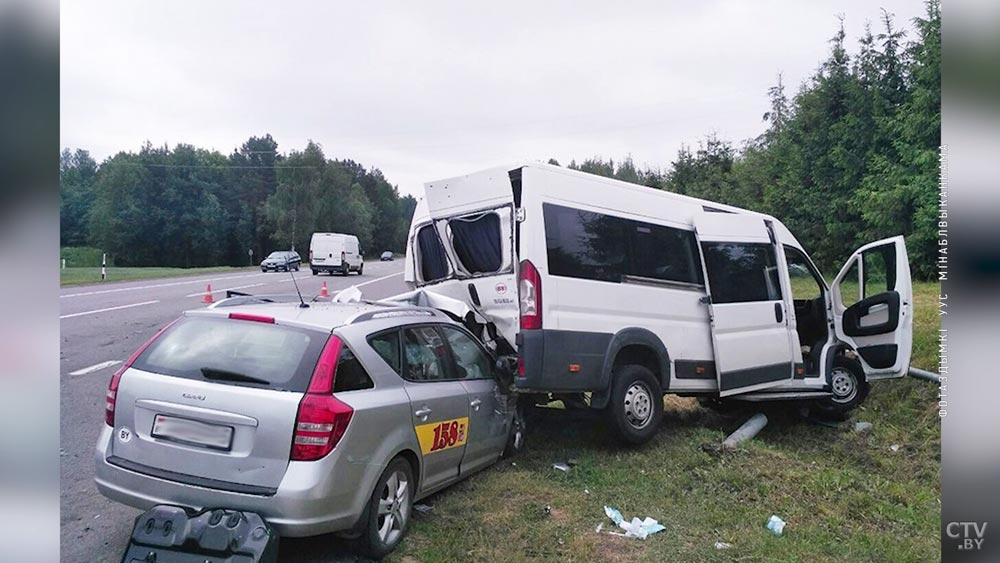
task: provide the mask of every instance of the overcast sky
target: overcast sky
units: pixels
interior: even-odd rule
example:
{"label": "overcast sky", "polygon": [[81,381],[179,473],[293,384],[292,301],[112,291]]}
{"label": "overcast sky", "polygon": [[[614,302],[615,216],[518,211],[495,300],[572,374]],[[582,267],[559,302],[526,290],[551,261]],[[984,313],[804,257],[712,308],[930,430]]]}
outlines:
{"label": "overcast sky", "polygon": [[878,31],[881,5],[896,16],[898,24],[912,30],[911,19],[924,13],[920,0],[630,2],[451,2],[352,2],[195,1],[146,2],[73,0],[61,3],[61,145],[88,149],[98,161],[121,150],[137,150],[146,139],[155,145],[185,143],[229,153],[252,135],[273,134],[281,152],[303,148],[309,139],[321,144],[328,158],[350,158],[380,170],[405,193],[418,194],[424,182],[513,161],[558,159],[562,164],[592,156],[621,158],[630,154],[638,165],[668,166],[683,143],[695,147],[709,132],[737,142],[762,132],[761,116],[768,108],[766,92],[781,71],[790,96],[827,56],[839,13],[844,15],[851,54],[867,20]]}

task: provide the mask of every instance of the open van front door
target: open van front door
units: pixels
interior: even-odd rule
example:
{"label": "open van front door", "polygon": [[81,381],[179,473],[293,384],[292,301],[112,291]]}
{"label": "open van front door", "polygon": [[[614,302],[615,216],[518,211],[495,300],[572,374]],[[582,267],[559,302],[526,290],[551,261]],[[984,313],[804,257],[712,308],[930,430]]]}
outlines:
{"label": "open van front door", "polygon": [[712,337],[720,397],[774,387],[792,379],[794,358],[791,337],[795,335],[789,328],[786,294],[779,267],[777,242],[771,226],[758,216],[706,212],[696,216],[694,221],[705,270],[706,287],[709,297],[705,299],[710,312]]}
{"label": "open van front door", "polygon": [[857,351],[867,380],[904,376],[909,370],[912,343],[913,301],[912,285],[904,238],[899,236],[867,244],[854,252],[833,283],[832,296],[836,336]]}
{"label": "open van front door", "polygon": [[479,335],[493,350],[500,338],[513,348],[519,322],[517,292],[517,270],[515,240],[515,185],[520,189],[519,170],[511,171],[507,168],[499,168],[460,177],[425,184],[428,221],[415,229],[412,244],[414,252],[415,284],[418,289],[467,302],[485,331]]}

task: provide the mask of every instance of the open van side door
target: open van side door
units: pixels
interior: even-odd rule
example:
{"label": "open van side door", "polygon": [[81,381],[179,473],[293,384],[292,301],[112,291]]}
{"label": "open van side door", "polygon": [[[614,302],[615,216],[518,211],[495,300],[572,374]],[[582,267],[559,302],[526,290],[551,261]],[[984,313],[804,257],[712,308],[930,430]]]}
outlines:
{"label": "open van side door", "polygon": [[710,312],[712,337],[720,397],[778,386],[794,377],[794,358],[783,285],[779,268],[779,248],[772,227],[759,216],[707,212],[696,215],[694,222],[702,258],[708,295],[705,299]]}
{"label": "open van side door", "polygon": [[838,338],[852,347],[857,352],[868,380],[905,376],[909,369],[912,343],[913,297],[911,278],[904,238],[897,236],[867,244],[854,252],[834,281],[832,288],[832,301],[836,334]]}

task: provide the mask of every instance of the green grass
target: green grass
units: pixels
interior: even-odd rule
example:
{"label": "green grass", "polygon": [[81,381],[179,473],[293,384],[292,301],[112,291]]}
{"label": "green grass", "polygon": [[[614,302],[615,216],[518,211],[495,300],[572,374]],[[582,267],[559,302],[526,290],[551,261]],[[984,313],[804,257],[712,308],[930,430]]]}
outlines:
{"label": "green grass", "polygon": [[[247,270],[251,267],[240,268],[222,266],[218,267],[192,268],[175,268],[153,267],[146,268],[112,267],[107,267],[107,281],[124,281],[214,273],[227,273]],[[61,285],[65,286],[101,282],[101,267],[68,267],[61,270]]]}
{"label": "green grass", "polygon": [[[935,408],[937,387],[925,382],[906,378],[875,383],[869,398],[840,429],[803,421],[787,407],[768,407],[769,426],[737,452],[720,455],[706,452],[701,445],[718,443],[756,409],[726,417],[702,408],[692,399],[667,397],[665,423],[653,442],[634,450],[617,446],[600,417],[551,408],[531,421],[527,451],[426,500],[435,510],[415,516],[410,534],[390,561],[803,561],[932,561],[940,558],[940,427]],[[938,335],[937,284],[915,284],[913,365],[936,372]],[[668,529],[643,541],[595,533],[595,525],[612,526],[602,511],[605,504],[618,508],[627,518],[652,516]],[[772,513],[788,521],[783,537],[773,537],[763,527]],[[874,423],[873,431],[859,435],[850,429],[851,423],[864,420]],[[569,474],[553,470],[552,463],[570,460],[576,463]],[[716,540],[733,544],[731,550],[715,550]]]}

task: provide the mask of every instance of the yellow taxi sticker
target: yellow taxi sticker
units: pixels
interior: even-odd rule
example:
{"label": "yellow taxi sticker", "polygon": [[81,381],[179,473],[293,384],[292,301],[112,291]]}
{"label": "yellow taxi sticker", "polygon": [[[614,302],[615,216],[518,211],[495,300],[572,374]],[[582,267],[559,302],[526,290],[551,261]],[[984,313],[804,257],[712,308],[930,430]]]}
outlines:
{"label": "yellow taxi sticker", "polygon": [[423,453],[425,455],[464,445],[467,441],[468,417],[461,418],[415,426],[415,430]]}

